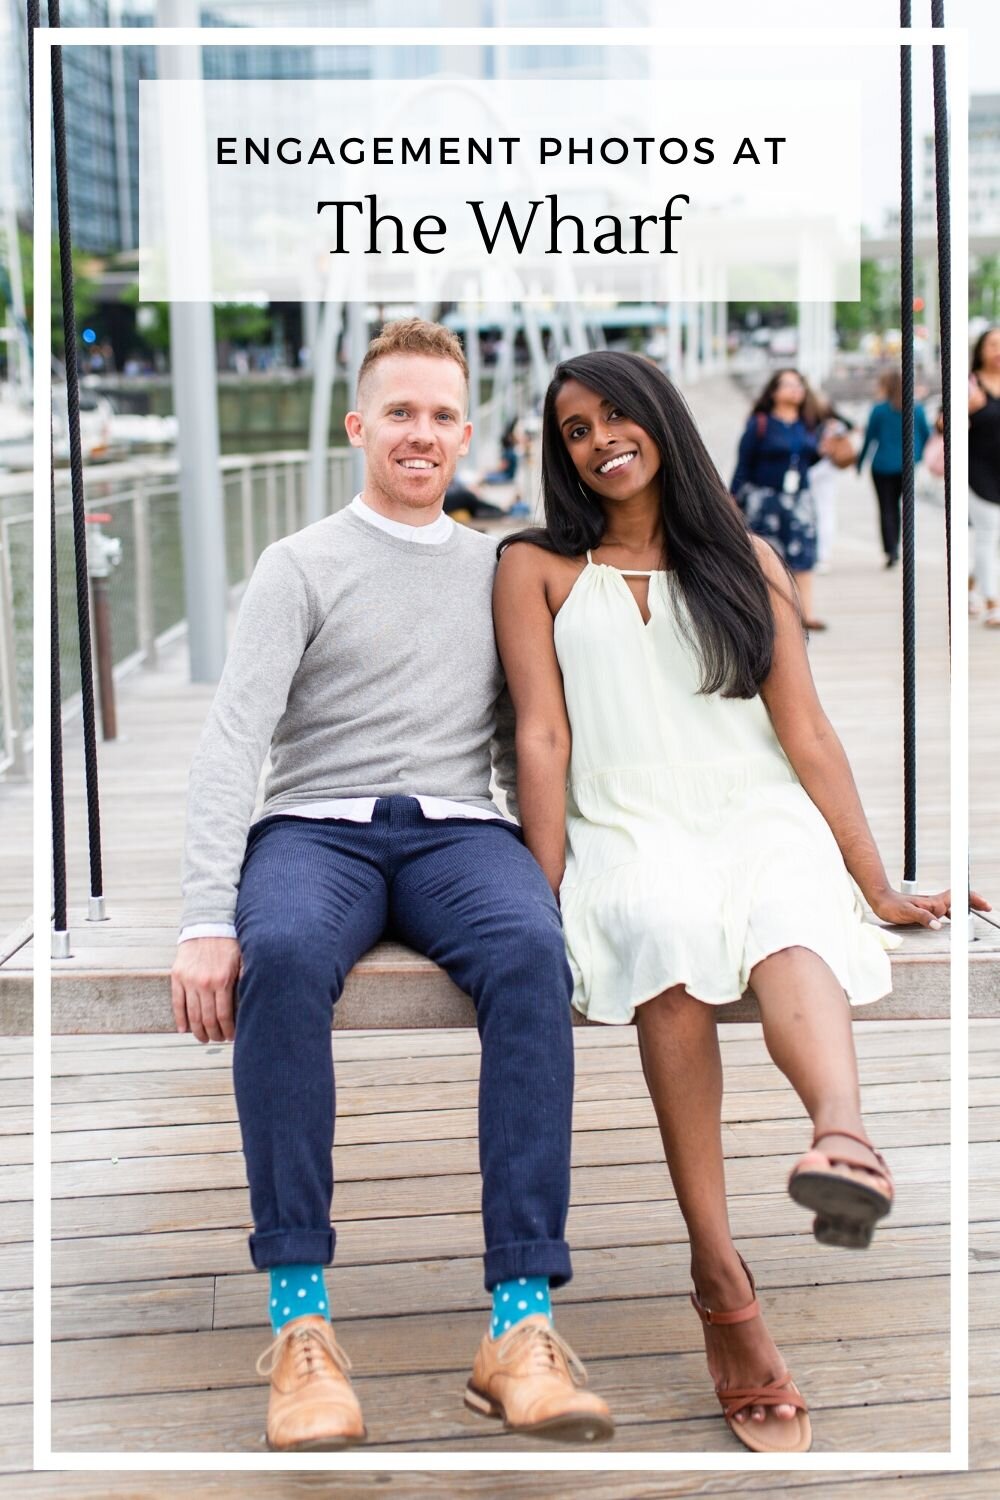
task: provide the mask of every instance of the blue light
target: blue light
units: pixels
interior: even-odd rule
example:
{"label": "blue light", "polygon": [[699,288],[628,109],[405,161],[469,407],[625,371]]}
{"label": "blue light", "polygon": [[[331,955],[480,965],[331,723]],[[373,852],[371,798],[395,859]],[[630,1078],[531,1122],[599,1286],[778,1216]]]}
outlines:
{"label": "blue light", "polygon": [[91,328],[87,327],[82,332],[82,338],[85,344],[92,344],[96,342],[97,336],[96,332]]}

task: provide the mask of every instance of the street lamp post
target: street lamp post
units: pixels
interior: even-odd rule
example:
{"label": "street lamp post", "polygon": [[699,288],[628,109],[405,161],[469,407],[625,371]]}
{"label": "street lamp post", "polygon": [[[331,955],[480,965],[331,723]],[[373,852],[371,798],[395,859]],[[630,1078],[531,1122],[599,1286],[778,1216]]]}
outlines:
{"label": "street lamp post", "polygon": [[[222,489],[220,473],[214,313],[211,301],[186,302],[169,300],[171,365],[175,411],[178,421],[179,482],[186,613],[192,682],[214,682],[220,678],[225,657],[227,584]],[[208,267],[210,254],[206,184],[197,160],[172,163],[169,142],[164,142],[164,163],[177,169],[181,180],[164,183],[164,192],[175,192],[174,203],[185,202],[184,226],[177,225],[175,213],[165,215],[172,240],[182,236],[184,255],[200,255]],[[161,44],[157,49],[157,68],[160,79],[201,79],[199,49]],[[198,0],[157,0],[157,24],[170,28],[199,26]]]}

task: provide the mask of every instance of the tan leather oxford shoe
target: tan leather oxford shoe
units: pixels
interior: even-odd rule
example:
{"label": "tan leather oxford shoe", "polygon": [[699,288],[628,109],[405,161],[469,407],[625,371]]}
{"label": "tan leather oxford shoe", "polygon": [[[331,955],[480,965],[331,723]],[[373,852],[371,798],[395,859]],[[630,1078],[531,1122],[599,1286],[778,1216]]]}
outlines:
{"label": "tan leather oxford shoe", "polygon": [[266,1435],[268,1447],[275,1451],[315,1450],[333,1451],[364,1442],[366,1433],[360,1406],[348,1377],[351,1362],[336,1341],[330,1324],[322,1316],[306,1316],[289,1321],[257,1361],[257,1373],[271,1377]]}
{"label": "tan leather oxford shoe", "polygon": [[557,1335],[544,1314],[534,1314],[522,1320],[511,1331],[495,1341],[487,1334],[480,1345],[464,1398],[468,1408],[483,1415],[502,1419],[507,1429],[522,1435],[563,1442],[595,1442],[611,1438],[615,1428],[606,1403],[595,1394],[582,1388],[586,1382],[586,1371],[567,1343]]}

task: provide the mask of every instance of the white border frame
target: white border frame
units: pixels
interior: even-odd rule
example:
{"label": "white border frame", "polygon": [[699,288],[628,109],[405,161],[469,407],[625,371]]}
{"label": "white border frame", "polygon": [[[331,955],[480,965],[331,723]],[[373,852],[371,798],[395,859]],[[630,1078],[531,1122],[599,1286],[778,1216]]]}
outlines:
{"label": "white border frame", "polygon": [[[34,1374],[33,1447],[35,1471],[368,1472],[372,1471],[689,1472],[947,1472],[968,1470],[968,1003],[965,913],[951,925],[951,1213],[950,1446],[947,1452],[859,1452],[778,1456],[671,1452],[590,1453],[401,1453],[376,1449],[335,1455],[208,1452],[52,1452],[51,1439],[51,971],[45,937],[51,928],[50,684],[51,608],[49,523],[51,459],[48,422],[40,417],[51,405],[51,50],[52,46],[298,46],[304,28],[153,28],[38,28],[34,33],[34,282],[35,294],[34,435],[34,680],[35,686],[34,909],[36,965],[34,997]],[[965,352],[968,333],[968,31],[961,28],[848,28],[801,30],[731,29],[725,44],[750,49],[784,46],[872,48],[948,46],[952,224],[952,410],[963,412],[967,385]],[[968,780],[966,727],[968,714],[968,624],[964,601],[967,560],[967,445],[958,441],[952,451],[952,619],[950,869],[952,890],[964,891],[967,879]],[[309,42],[328,46],[565,46],[568,32],[561,28],[308,28]],[[718,28],[655,28],[572,31],[573,43],[604,48],[719,45]]]}

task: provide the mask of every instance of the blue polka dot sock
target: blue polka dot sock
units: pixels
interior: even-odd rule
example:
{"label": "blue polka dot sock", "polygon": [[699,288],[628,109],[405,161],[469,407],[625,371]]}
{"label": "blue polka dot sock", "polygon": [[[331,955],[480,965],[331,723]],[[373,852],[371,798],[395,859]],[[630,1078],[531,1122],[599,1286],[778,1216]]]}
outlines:
{"label": "blue polka dot sock", "polygon": [[519,1322],[532,1314],[543,1313],[552,1324],[553,1320],[550,1298],[549,1278],[545,1277],[523,1277],[498,1283],[492,1290],[493,1303],[490,1324],[490,1333],[493,1339],[500,1338]]}
{"label": "blue polka dot sock", "polygon": [[273,1330],[276,1335],[285,1323],[295,1318],[307,1315],[318,1315],[330,1319],[329,1300],[324,1281],[323,1267],[318,1264],[294,1264],[270,1268],[269,1314]]}

